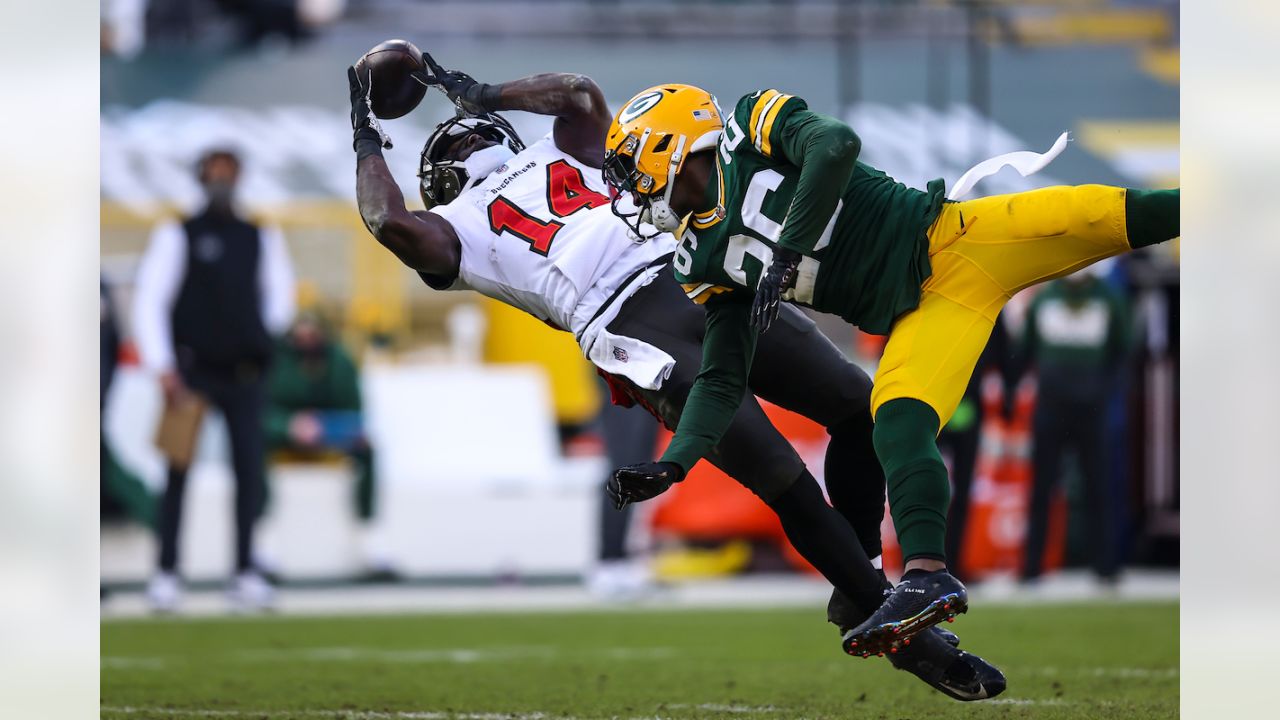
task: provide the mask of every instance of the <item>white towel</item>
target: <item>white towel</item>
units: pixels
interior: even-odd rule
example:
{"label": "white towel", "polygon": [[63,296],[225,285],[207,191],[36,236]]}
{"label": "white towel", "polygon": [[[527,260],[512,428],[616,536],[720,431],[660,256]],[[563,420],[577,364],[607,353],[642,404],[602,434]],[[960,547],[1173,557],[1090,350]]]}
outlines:
{"label": "white towel", "polygon": [[1015,151],[990,158],[979,163],[964,173],[948,192],[947,196],[948,200],[958,200],[969,192],[979,181],[996,173],[1006,166],[1014,167],[1024,178],[1041,170],[1062,153],[1070,139],[1068,132],[1063,132],[1048,151],[1041,153],[1026,151]]}
{"label": "white towel", "polygon": [[669,271],[668,266],[662,265],[646,270],[630,282],[626,287],[584,331],[579,341],[585,355],[594,365],[610,374],[625,377],[641,388],[651,390],[658,389],[670,375],[675,364],[674,358],[661,349],[636,339],[611,333],[606,328],[618,314],[626,299],[642,287],[650,283],[662,272]]}

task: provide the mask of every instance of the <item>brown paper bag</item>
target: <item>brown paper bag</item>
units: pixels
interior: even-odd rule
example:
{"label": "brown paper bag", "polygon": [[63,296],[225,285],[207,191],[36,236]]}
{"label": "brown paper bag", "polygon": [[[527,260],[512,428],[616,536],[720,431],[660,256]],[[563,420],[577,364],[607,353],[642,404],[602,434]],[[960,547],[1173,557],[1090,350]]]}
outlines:
{"label": "brown paper bag", "polygon": [[189,466],[193,458],[201,424],[208,402],[198,394],[187,392],[175,403],[166,403],[156,434],[155,444],[170,464],[176,467],[185,468]]}

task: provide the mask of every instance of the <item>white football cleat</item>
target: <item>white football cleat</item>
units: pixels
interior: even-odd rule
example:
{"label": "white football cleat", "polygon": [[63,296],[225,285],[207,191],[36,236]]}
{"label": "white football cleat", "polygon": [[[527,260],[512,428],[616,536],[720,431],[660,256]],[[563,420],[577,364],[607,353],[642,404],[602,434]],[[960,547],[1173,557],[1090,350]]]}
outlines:
{"label": "white football cleat", "polygon": [[237,575],[230,591],[230,599],[233,611],[242,612],[250,612],[271,609],[275,601],[275,589],[260,573],[253,571],[245,571]]}
{"label": "white football cleat", "polygon": [[159,613],[172,613],[177,611],[181,603],[182,597],[182,582],[175,573],[162,571],[155,574],[148,583],[146,594],[147,601],[153,611]]}

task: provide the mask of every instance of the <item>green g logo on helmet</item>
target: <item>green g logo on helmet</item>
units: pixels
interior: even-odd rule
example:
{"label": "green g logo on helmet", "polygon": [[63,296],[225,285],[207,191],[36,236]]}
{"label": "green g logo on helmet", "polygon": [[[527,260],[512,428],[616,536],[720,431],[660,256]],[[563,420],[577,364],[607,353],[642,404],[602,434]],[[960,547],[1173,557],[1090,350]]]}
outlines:
{"label": "green g logo on helmet", "polygon": [[634,120],[657,105],[663,99],[663,94],[661,90],[656,90],[637,97],[625,108],[619,113],[618,120],[622,123],[628,123]]}

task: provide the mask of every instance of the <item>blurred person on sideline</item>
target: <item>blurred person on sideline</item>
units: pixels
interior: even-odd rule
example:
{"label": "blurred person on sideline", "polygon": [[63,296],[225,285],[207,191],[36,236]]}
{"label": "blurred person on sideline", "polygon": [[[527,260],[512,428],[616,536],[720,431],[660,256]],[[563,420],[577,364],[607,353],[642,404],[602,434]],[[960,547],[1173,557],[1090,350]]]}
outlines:
{"label": "blurred person on sideline", "polygon": [[939,433],[937,441],[940,451],[948,458],[952,489],[952,499],[948,516],[946,540],[947,557],[951,559],[951,573],[962,580],[966,577],[962,551],[967,526],[970,498],[985,414],[982,398],[982,384],[989,373],[997,373],[1002,383],[1005,416],[1009,415],[1013,397],[1016,366],[1014,359],[1015,351],[1002,317],[998,317],[993,327],[992,335],[980,357],[955,413]]}
{"label": "blurred person on sideline", "polygon": [[[220,148],[204,152],[195,169],[208,201],[202,210],[177,222],[166,222],[155,227],[138,271],[134,311],[135,333],[144,367],[158,376],[167,407],[175,407],[195,393],[221,412],[228,428],[236,487],[235,577],[230,598],[237,609],[259,609],[273,603],[274,590],[251,563],[254,526],[263,501],[265,449],[263,419],[266,397],[266,375],[272,355],[272,337],[286,330],[294,312],[293,274],[283,235],[275,228],[262,228],[238,214],[234,195],[242,164],[234,151]],[[184,492],[189,468],[170,462],[158,519],[160,547],[157,572],[148,586],[148,600],[157,611],[173,611],[181,601],[181,583],[177,573],[179,532]]]}
{"label": "blurred person on sideline", "polygon": [[[100,516],[102,520],[132,519],[154,529],[156,516],[155,499],[139,477],[122,466],[110,449],[104,428],[100,433]],[[115,307],[108,287],[103,280],[100,284],[100,409],[101,427],[105,428],[104,413],[108,396],[117,367],[120,349],[120,337]]]}
{"label": "blurred person on sideline", "polygon": [[340,344],[331,338],[329,328],[317,310],[307,310],[300,313],[286,337],[278,343],[269,378],[269,405],[265,424],[269,448],[274,452],[283,452],[303,460],[323,459],[328,455],[338,454],[349,459],[356,473],[354,500],[356,513],[363,527],[362,549],[366,566],[366,580],[390,580],[398,577],[390,562],[376,553],[370,531],[375,515],[375,480],[373,454],[364,431],[358,370],[352,357]]}
{"label": "blurred person on sideline", "polygon": [[[586,580],[588,589],[598,597],[623,599],[641,596],[653,588],[653,576],[644,559],[631,557],[626,544],[635,507],[629,504],[618,511],[607,490],[608,474],[600,489],[599,520],[600,542],[597,563]],[[599,419],[610,469],[628,464],[651,461],[655,458],[659,426],[654,417],[639,407],[626,407],[610,403],[603,404]]]}
{"label": "blurred person on sideline", "polygon": [[1050,283],[1031,301],[1023,343],[1025,367],[1034,369],[1039,383],[1033,426],[1033,485],[1021,581],[1033,582],[1041,576],[1052,492],[1062,478],[1062,460],[1067,453],[1074,453],[1080,473],[1088,517],[1092,569],[1101,582],[1113,585],[1119,572],[1116,524],[1112,504],[1107,460],[1112,444],[1104,418],[1130,343],[1128,307],[1118,291],[1099,278],[1104,268],[1091,268]]}

